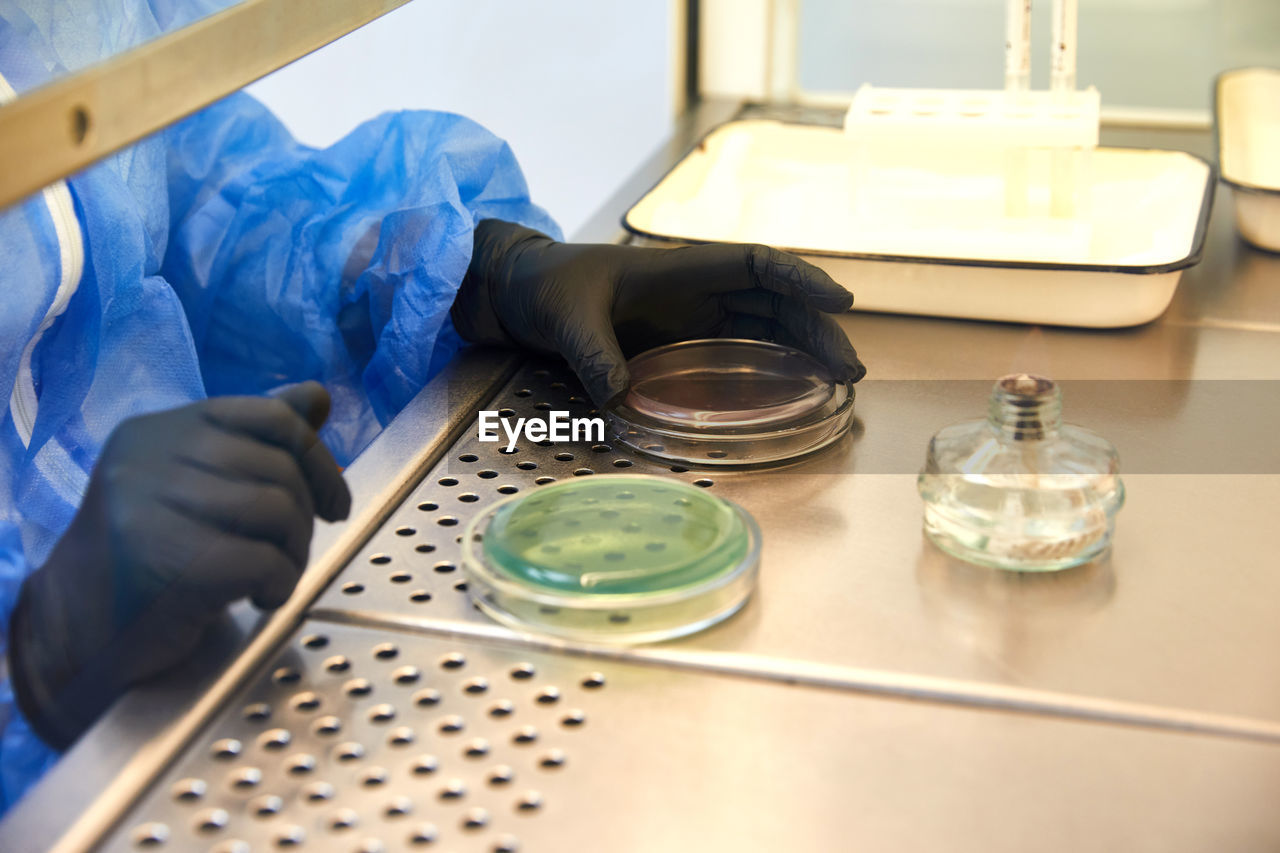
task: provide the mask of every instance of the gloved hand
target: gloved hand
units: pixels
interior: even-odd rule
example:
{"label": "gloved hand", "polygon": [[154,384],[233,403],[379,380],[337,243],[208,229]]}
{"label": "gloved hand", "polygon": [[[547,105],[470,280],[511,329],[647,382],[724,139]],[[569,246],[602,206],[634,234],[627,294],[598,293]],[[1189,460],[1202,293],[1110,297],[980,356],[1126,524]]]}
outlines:
{"label": "gloved hand", "polygon": [[821,270],[792,255],[760,245],[704,245],[667,249],[559,243],[534,230],[497,220],[484,220],[476,228],[472,260],[452,309],[453,322],[462,337],[473,342],[515,346],[564,355],[597,405],[604,406],[626,392],[629,378],[625,358],[663,344],[702,337],[735,337],[773,340],[809,352],[829,367],[837,377],[857,381],[866,373],[846,335],[829,314],[849,310],[853,297]]}
{"label": "gloved hand", "polygon": [[92,473],[82,505],[45,564],[25,580],[10,625],[10,673],[19,705],[40,736],[59,749],[69,745],[126,687],[170,667],[194,650],[206,628],[234,601],[247,596],[260,608],[276,608],[287,599],[307,561],[315,514],[330,521],[347,517],[351,498],[338,466],[315,432],[328,416],[330,397],[319,383],[310,382],[288,388],[276,398],[223,397],[125,421],[111,434]]}

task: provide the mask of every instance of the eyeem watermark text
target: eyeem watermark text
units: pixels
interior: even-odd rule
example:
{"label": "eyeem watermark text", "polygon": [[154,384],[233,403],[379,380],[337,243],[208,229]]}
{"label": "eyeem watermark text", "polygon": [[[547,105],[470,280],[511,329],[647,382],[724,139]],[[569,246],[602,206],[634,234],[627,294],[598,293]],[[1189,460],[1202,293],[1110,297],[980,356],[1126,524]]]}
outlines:
{"label": "eyeem watermark text", "polygon": [[550,411],[545,418],[508,418],[493,410],[480,410],[478,421],[478,440],[482,442],[496,442],[500,440],[498,432],[499,427],[507,437],[506,452],[513,452],[517,442],[522,436],[529,442],[538,442],[548,440],[555,442],[586,442],[603,443],[605,430],[604,421],[599,417],[570,417],[569,411]]}

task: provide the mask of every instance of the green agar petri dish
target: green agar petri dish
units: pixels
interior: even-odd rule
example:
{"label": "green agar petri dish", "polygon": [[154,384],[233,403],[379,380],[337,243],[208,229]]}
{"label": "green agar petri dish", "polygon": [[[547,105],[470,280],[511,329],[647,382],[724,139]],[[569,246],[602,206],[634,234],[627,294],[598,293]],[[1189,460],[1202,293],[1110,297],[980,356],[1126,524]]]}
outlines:
{"label": "green agar petri dish", "polygon": [[760,536],[755,520],[738,505],[681,482],[647,475],[614,475],[560,483],[494,505],[474,520],[464,539],[464,567],[472,581],[467,588],[480,608],[502,622],[517,628],[577,638],[618,642],[648,642],[693,632],[728,617],[740,607],[753,590],[759,562]]}

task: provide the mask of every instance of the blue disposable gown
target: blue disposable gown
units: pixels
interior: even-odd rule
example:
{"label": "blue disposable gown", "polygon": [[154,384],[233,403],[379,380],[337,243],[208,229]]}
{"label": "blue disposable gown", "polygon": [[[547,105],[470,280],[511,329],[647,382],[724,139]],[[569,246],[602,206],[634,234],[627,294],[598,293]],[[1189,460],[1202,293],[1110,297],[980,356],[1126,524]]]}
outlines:
{"label": "blue disposable gown", "polygon": [[[269,111],[247,94],[236,94],[0,213],[0,389],[6,402],[0,424],[0,653],[21,582],[46,556],[74,513],[103,442],[121,419],[214,395],[261,394],[286,383],[319,379],[334,396],[333,413],[321,436],[345,465],[461,346],[447,314],[470,259],[473,227],[483,217],[519,222],[558,236],[554,222],[530,201],[526,184],[508,145],[466,118],[432,111],[386,114],[365,123],[327,150],[299,145]],[[0,97],[13,96],[215,10],[218,0],[0,0]],[[0,668],[0,811],[8,807],[57,758],[23,720]]]}

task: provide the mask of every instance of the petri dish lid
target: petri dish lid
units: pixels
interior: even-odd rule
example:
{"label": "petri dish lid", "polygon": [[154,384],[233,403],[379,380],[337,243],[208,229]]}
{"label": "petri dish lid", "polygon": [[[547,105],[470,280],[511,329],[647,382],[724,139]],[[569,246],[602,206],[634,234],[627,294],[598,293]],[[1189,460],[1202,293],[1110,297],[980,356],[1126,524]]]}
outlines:
{"label": "petri dish lid", "polygon": [[646,475],[613,475],[554,484],[495,504],[475,518],[464,536],[463,563],[469,576],[468,591],[482,610],[511,627],[579,639],[629,643],[653,641],[690,633],[720,621],[740,608],[754,587],[759,561],[760,533],[753,519],[739,506],[686,483]]}
{"label": "petri dish lid", "polygon": [[853,385],[835,380],[823,364],[802,351],[770,342],[741,339],[701,339],[669,345],[645,352],[628,361],[632,384],[624,400],[609,413],[617,440],[640,452],[666,460],[706,465],[748,465],[784,461],[824,447],[840,437],[852,422]]}

